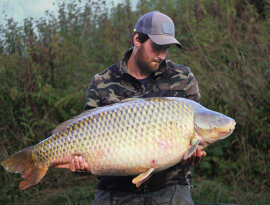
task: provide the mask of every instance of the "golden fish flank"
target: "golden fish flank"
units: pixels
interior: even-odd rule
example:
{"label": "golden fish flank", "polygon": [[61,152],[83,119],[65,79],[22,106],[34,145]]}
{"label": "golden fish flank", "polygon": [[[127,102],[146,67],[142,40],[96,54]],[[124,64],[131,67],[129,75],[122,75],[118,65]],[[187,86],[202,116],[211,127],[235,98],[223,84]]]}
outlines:
{"label": "golden fish flank", "polygon": [[207,109],[196,102],[181,98],[171,98],[128,99],[113,105],[97,108],[83,113],[71,119],[60,125],[54,130],[53,135],[38,144],[23,150],[9,157],[0,163],[9,171],[22,173],[23,180],[20,184],[20,189],[25,189],[33,185],[37,184],[46,173],[47,169],[52,166],[60,167],[68,167],[72,159],[76,155],[80,155],[87,159],[92,173],[96,175],[140,175],[133,179],[133,183],[138,187],[151,176],[152,173],[170,167],[193,154],[199,144],[204,147],[213,142],[226,137],[231,134],[234,129],[235,121],[228,117],[216,112]]}

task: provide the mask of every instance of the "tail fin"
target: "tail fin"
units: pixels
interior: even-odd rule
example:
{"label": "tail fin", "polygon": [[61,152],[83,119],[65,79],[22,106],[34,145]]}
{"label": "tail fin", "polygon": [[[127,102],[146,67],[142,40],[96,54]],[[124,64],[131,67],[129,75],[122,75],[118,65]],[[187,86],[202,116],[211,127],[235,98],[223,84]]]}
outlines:
{"label": "tail fin", "polygon": [[1,164],[7,171],[15,173],[22,173],[22,177],[24,180],[20,182],[20,187],[19,185],[20,190],[23,190],[37,184],[44,176],[46,174],[48,167],[41,168],[37,168],[35,165],[32,155],[33,146],[32,146],[18,152],[11,156],[1,162]]}

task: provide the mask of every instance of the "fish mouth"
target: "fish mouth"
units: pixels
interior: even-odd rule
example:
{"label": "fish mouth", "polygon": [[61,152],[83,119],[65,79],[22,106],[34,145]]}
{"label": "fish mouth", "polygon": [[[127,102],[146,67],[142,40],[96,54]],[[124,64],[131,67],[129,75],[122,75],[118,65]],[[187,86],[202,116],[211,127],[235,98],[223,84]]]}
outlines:
{"label": "fish mouth", "polygon": [[232,122],[232,124],[230,130],[229,129],[230,135],[235,129],[235,127],[236,123],[234,119]]}
{"label": "fish mouth", "polygon": [[233,120],[230,126],[229,130],[223,131],[218,131],[221,136],[220,139],[223,139],[227,137],[232,134],[232,133],[235,129],[236,122],[234,121],[236,120]]}
{"label": "fish mouth", "polygon": [[219,132],[219,135],[220,133],[222,137],[218,138],[220,139],[223,139],[227,137],[232,134],[232,132],[235,130],[233,129],[228,130],[230,131],[224,132]]}
{"label": "fish mouth", "polygon": [[[220,128],[216,127],[211,127],[209,124],[210,129],[200,129],[200,128],[195,126],[195,131],[199,137],[200,137],[203,139],[205,147],[208,145],[217,141],[220,140],[227,138],[228,136],[232,134],[235,128],[236,122],[233,120],[228,126]],[[211,133],[213,134],[210,134]]]}

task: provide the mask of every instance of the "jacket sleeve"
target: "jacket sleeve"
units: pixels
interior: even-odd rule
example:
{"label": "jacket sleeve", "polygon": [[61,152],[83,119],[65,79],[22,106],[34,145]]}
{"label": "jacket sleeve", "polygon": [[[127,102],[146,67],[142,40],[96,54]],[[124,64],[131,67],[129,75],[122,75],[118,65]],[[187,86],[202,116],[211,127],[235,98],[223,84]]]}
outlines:
{"label": "jacket sleeve", "polygon": [[97,87],[96,79],[96,75],[95,75],[92,80],[89,86],[87,91],[85,103],[84,108],[84,110],[87,110],[95,108],[100,106],[100,100],[101,102]]}
{"label": "jacket sleeve", "polygon": [[198,84],[192,72],[190,70],[189,74],[188,83],[185,89],[186,98],[194,101],[199,102],[200,96],[200,94]]}

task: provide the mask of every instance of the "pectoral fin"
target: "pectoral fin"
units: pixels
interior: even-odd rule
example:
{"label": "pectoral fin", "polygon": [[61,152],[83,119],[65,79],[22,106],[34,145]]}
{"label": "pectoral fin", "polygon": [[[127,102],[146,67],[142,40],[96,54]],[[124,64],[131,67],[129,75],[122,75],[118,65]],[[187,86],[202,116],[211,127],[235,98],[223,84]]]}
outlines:
{"label": "pectoral fin", "polygon": [[183,158],[185,160],[189,158],[196,150],[200,142],[199,138],[196,142],[195,140],[195,144],[193,139],[192,144],[189,148],[185,154]]}
{"label": "pectoral fin", "polygon": [[152,174],[155,169],[153,168],[151,168],[149,169],[145,172],[144,172],[133,179],[132,182],[134,184],[136,184],[137,189],[139,186],[150,178]]}

